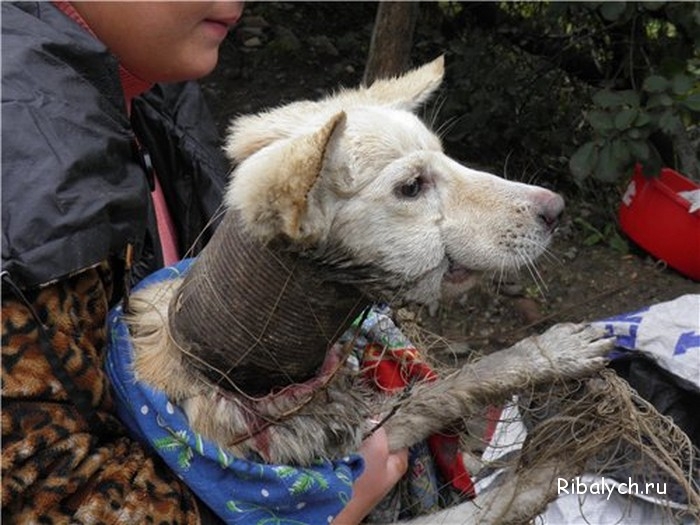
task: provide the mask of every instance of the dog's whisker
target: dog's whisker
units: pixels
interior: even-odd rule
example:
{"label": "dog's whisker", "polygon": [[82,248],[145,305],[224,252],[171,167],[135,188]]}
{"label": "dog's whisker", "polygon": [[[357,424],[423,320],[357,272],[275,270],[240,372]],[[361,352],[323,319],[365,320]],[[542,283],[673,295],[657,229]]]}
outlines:
{"label": "dog's whisker", "polygon": [[531,262],[529,262],[526,267],[528,268],[528,272],[533,276],[533,280],[535,284],[539,294],[542,297],[546,297],[548,290],[546,283],[543,279],[537,267]]}
{"label": "dog's whisker", "polygon": [[507,282],[509,267],[510,269],[511,265],[507,259],[503,259],[500,264],[499,281],[502,284],[506,282]]}
{"label": "dog's whisker", "polygon": [[502,261],[498,269],[493,271],[491,282],[495,282],[495,292],[494,290],[495,295],[499,295],[502,286],[504,282],[505,268],[505,263],[506,262]]}
{"label": "dog's whisker", "polygon": [[539,174],[543,172],[542,168],[538,168],[534,170],[534,172],[526,178],[526,183],[530,185],[536,185],[539,178]]}
{"label": "dog's whisker", "polygon": [[432,104],[428,118],[426,120],[428,125],[431,129],[435,129],[435,125],[438,117],[441,112],[444,105],[448,96],[440,94],[435,100],[434,104]]}
{"label": "dog's whisker", "polygon": [[491,279],[487,282],[489,282],[491,286],[495,286],[495,290],[494,288],[493,292],[497,296],[500,292],[501,282],[502,276],[502,272],[498,270],[494,270],[491,274]]}
{"label": "dog's whisker", "polygon": [[546,296],[546,292],[548,288],[545,282],[530,255],[521,249],[518,252],[523,263],[523,267],[527,270],[534,283],[537,288],[538,292],[542,297]]}
{"label": "dog's whisker", "polygon": [[447,136],[458,123],[466,117],[464,114],[459,116],[454,116],[448,118],[439,125],[435,131],[436,135],[442,140]]}
{"label": "dog's whisker", "polygon": [[442,139],[449,134],[451,130],[458,122],[460,118],[459,116],[451,116],[442,121],[439,125],[435,126],[434,128],[436,135]]}
{"label": "dog's whisker", "polygon": [[540,257],[545,260],[553,264],[561,266],[563,263],[561,257],[551,250],[547,248],[544,248]]}
{"label": "dog's whisker", "polygon": [[540,252],[539,258],[548,260],[553,263],[559,264],[563,264],[562,259],[549,247],[547,242],[528,238],[524,241],[530,244],[529,245],[534,247],[536,251]]}
{"label": "dog's whisker", "polygon": [[504,163],[503,170],[503,175],[502,173],[503,178],[507,180],[509,179],[508,172],[508,167],[509,161],[511,157],[514,152],[513,150],[510,150],[506,156]]}
{"label": "dog's whisker", "polygon": [[466,117],[466,115],[451,116],[443,120],[443,122],[437,125],[438,118],[440,118],[444,106],[447,101],[447,95],[440,95],[433,107],[433,110],[429,120],[429,128],[442,140],[448,135],[451,130],[458,122]]}

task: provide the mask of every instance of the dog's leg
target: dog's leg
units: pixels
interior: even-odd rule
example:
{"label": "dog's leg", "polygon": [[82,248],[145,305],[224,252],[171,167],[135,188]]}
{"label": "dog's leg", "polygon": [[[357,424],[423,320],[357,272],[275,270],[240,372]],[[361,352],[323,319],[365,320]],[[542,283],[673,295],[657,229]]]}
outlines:
{"label": "dog's leg", "polygon": [[385,423],[391,449],[396,450],[415,444],[459,419],[472,415],[478,408],[486,404],[502,402],[513,394],[535,385],[562,380],[582,377],[604,367],[607,360],[604,356],[613,348],[614,339],[605,337],[604,329],[587,325],[561,324],[553,327],[543,334],[524,339],[508,349],[491,354],[438,381],[418,385],[407,399],[403,400],[393,416]]}
{"label": "dog's leg", "polygon": [[[605,354],[613,348],[613,338],[606,338],[603,329],[582,325],[565,324],[555,326],[542,335],[528,338],[508,349],[487,356],[438,382],[421,385],[391,419],[386,423],[392,447],[406,446],[442,428],[451,421],[468,416],[485,403],[499,402],[508,398],[515,392],[537,384],[582,377],[602,368],[606,362]],[[553,458],[534,469],[513,466],[499,476],[502,482],[494,484],[474,499],[439,512],[401,522],[405,525],[518,525],[526,523],[546,509],[547,504],[556,498],[559,478],[569,480],[579,474],[583,467],[561,458]]]}

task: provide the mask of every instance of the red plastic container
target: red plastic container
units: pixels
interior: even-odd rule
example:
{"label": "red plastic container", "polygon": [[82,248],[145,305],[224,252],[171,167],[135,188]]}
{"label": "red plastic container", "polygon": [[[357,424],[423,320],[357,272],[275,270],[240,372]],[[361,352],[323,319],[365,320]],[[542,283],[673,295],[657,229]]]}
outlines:
{"label": "red plastic container", "polygon": [[671,169],[664,168],[658,178],[647,178],[643,176],[641,167],[637,165],[633,176],[623,196],[619,211],[620,228],[636,243],[655,257],[666,262],[672,268],[692,279],[700,281],[700,210],[689,213],[691,203],[677,194],[681,192],[699,190],[699,185]]}

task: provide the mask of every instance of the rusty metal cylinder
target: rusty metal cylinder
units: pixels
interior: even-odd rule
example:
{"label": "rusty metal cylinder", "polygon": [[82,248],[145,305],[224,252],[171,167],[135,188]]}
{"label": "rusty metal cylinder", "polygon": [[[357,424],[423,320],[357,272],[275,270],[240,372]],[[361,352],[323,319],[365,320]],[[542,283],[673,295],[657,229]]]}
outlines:
{"label": "rusty metal cylinder", "polygon": [[331,344],[351,323],[364,304],[356,288],[331,282],[323,277],[313,263],[286,248],[265,245],[252,238],[246,233],[237,212],[229,211],[209,243],[190,268],[170,305],[168,321],[172,338],[182,350],[186,360],[210,381],[223,389],[258,397],[290,384],[304,382],[316,374]]}

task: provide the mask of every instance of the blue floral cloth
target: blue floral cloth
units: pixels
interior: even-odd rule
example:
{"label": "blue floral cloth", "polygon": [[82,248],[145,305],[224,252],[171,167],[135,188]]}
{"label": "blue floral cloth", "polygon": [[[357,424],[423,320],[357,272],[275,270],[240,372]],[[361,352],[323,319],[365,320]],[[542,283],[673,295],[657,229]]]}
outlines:
{"label": "blue floral cloth", "polygon": [[[163,393],[135,380],[132,365],[133,352],[128,328],[123,319],[122,307],[118,306],[111,311],[109,318],[110,335],[106,369],[114,390],[118,414],[136,438],[146,443],[156,451],[176,474],[221,518],[230,524],[289,525],[329,523],[344,507],[352,496],[352,485],[365,468],[361,456],[354,455],[334,461],[321,461],[308,468],[264,464],[235,456],[193,431],[189,426],[184,412]],[[137,285],[136,289],[161,281],[175,278],[186,272],[193,260],[189,259],[153,274]]]}

